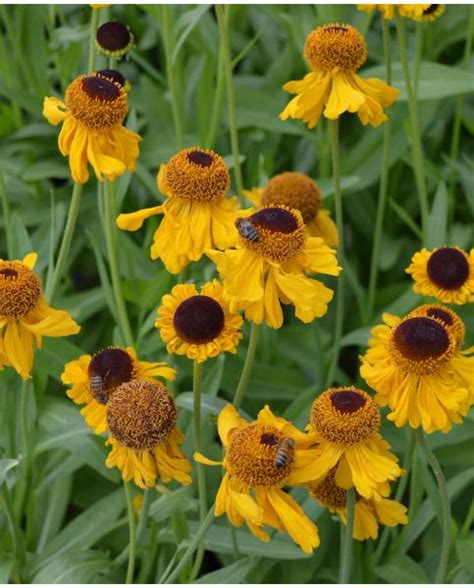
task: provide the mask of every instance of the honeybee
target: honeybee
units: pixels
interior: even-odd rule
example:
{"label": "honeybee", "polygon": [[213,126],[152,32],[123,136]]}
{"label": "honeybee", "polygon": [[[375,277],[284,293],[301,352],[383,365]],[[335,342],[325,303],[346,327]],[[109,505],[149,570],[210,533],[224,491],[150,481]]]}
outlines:
{"label": "honeybee", "polygon": [[239,218],[235,220],[235,225],[241,237],[251,242],[256,242],[260,239],[257,231],[253,223],[247,218]]}
{"label": "honeybee", "polygon": [[275,467],[279,469],[288,465],[293,456],[295,444],[295,441],[291,438],[285,438],[280,442],[277,454],[275,458]]}
{"label": "honeybee", "polygon": [[107,404],[107,391],[105,387],[105,380],[108,374],[103,378],[100,374],[95,374],[90,380],[90,389],[92,394],[97,401],[102,404]]}

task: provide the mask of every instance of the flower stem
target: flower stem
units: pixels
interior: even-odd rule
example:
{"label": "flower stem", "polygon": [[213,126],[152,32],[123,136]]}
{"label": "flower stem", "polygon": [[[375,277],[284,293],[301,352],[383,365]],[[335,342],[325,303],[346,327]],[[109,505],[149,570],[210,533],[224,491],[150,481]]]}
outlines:
{"label": "flower stem", "polygon": [[223,90],[224,72],[225,74],[224,61],[225,57],[223,44],[221,43],[219,47],[219,51],[217,69],[217,76],[216,85],[212,107],[211,119],[208,132],[205,143],[205,148],[212,149],[215,143],[218,127],[220,120],[222,105]]}
{"label": "flower stem", "polygon": [[28,392],[29,388],[27,380],[23,380],[22,384],[20,400],[20,427],[22,442],[23,460],[24,458],[25,466],[24,473],[19,486],[19,491],[16,500],[17,517],[21,520],[26,496],[30,487],[32,468],[32,449],[28,423]]}
{"label": "flower stem", "polygon": [[134,342],[127,313],[122,291],[120,273],[118,261],[115,234],[116,229],[115,220],[115,192],[113,182],[105,181],[104,186],[104,227],[108,257],[110,269],[112,285],[117,311],[117,315],[121,332],[126,345],[133,346]]}
{"label": "flower stem", "polygon": [[424,434],[421,428],[415,430],[416,440],[420,449],[428,462],[438,483],[439,495],[441,499],[443,514],[443,536],[437,574],[436,573],[435,583],[440,584],[444,583],[446,575],[451,545],[451,509],[446,481],[441,467],[436,457],[428,445]]}
{"label": "flower stem", "polygon": [[91,25],[90,30],[89,48],[88,67],[88,72],[91,73],[95,70],[96,58],[96,47],[95,43],[96,39],[96,34],[98,26],[99,21],[100,9],[92,9]]}
{"label": "flower stem", "polygon": [[[202,364],[195,360],[193,367],[193,381],[194,403],[193,409],[194,415],[194,443],[196,452],[202,452],[201,433],[201,401],[202,379]],[[197,463],[196,466],[197,470],[199,505],[200,519],[201,523],[205,518],[207,510],[207,504],[205,470],[203,464]],[[198,549],[191,574],[191,582],[198,576],[204,555],[204,546],[200,545]]]}
{"label": "flower stem", "polygon": [[0,197],[2,201],[2,205],[4,225],[5,235],[6,233],[7,251],[8,259],[12,259],[14,254],[13,251],[13,238],[12,227],[10,217],[10,210],[8,197],[6,192],[4,180],[3,173],[0,173]]}
{"label": "flower stem", "polygon": [[[384,126],[383,135],[383,148],[381,178],[380,179],[377,210],[371,259],[366,320],[369,325],[373,316],[378,276],[381,240],[383,232],[383,225],[388,189],[388,182],[390,159],[390,154],[391,132],[390,120],[387,120]],[[386,78],[387,85],[391,83],[391,58],[390,31],[388,21],[382,17],[383,37],[385,62]]]}
{"label": "flower stem", "polygon": [[415,52],[414,75],[414,79],[413,84],[415,99],[419,98],[418,97],[419,82],[420,68],[423,50],[423,23],[418,22],[416,23],[415,42]]}
{"label": "flower stem", "polygon": [[406,34],[404,18],[397,14],[396,20],[401,62],[403,67],[405,83],[408,100],[411,128],[412,149],[415,180],[419,201],[421,217],[423,244],[427,243],[427,231],[429,214],[429,210],[424,170],[423,151],[421,141],[415,92],[411,80],[406,40]]}
{"label": "flower stem", "polygon": [[48,303],[52,303],[54,299],[62,277],[63,275],[71,244],[75,228],[80,207],[83,185],[76,182],[74,186],[71,200],[66,224],[62,239],[58,257],[51,280],[46,284],[45,293]]}
{"label": "flower stem", "polygon": [[12,543],[15,560],[14,568],[12,574],[16,583],[22,583],[21,574],[24,558],[24,549],[20,529],[14,514],[11,498],[6,481],[1,486],[1,494],[3,501],[4,508],[12,539]]}
{"label": "flower stem", "polygon": [[247,353],[244,365],[233,401],[234,407],[238,410],[240,407],[246,391],[254,361],[259,331],[259,325],[252,323]]}
{"label": "flower stem", "polygon": [[240,162],[240,156],[235,101],[232,74],[232,64],[230,51],[229,34],[230,5],[222,5],[216,4],[215,7],[219,26],[220,40],[223,50],[226,81],[227,100],[229,124],[234,167],[234,174],[239,197],[242,198],[243,186],[242,174]]}
{"label": "flower stem", "polygon": [[352,564],[352,555],[353,535],[355,506],[355,489],[353,487],[347,490],[346,504],[347,512],[347,523],[345,531],[343,545],[341,545],[341,556],[339,575],[339,584],[345,584],[349,583]]}
{"label": "flower stem", "polygon": [[129,483],[124,480],[124,486],[127,508],[129,531],[129,550],[127,571],[125,584],[129,584],[133,583],[136,553],[136,531],[135,518],[132,497]]}
{"label": "flower stem", "polygon": [[181,117],[181,113],[180,104],[178,100],[178,90],[174,74],[175,70],[172,60],[172,54],[173,46],[172,33],[170,19],[170,7],[166,4],[162,6],[163,39],[165,56],[167,81],[170,94],[173,119],[175,128],[176,142],[178,149],[182,149],[183,145],[183,125]]}
{"label": "flower stem", "polygon": [[[339,262],[344,268],[344,227],[343,216],[342,195],[340,181],[340,165],[339,142],[339,122],[337,119],[329,121],[331,134],[331,140],[332,162],[335,192],[335,215],[339,238],[338,253]],[[345,283],[344,272],[338,278],[336,306],[336,313],[333,349],[326,379],[325,387],[330,386],[334,379],[335,374],[338,362],[344,317],[344,301]]]}

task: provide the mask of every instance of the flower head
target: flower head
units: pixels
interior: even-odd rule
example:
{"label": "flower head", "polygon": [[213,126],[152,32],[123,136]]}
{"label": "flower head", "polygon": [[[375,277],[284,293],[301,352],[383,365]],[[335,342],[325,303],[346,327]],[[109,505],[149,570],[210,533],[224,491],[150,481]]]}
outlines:
{"label": "flower head", "polygon": [[16,260],[12,261],[0,260],[0,371],[6,366],[11,366],[20,374],[23,379],[28,379],[33,366],[35,346],[41,349],[43,336],[60,337],[77,334],[80,328],[66,311],[54,309],[48,305],[43,295],[41,282],[38,276],[33,270],[37,257],[37,253],[29,253],[22,261]]}
{"label": "flower head", "polygon": [[169,160],[166,165],[162,165],[157,177],[158,188],[167,198],[166,202],[162,205],[119,216],[116,221],[119,228],[132,231],[138,230],[146,219],[154,215],[163,214],[163,220],[154,235],[154,241],[150,251],[152,259],[161,259],[169,272],[177,274],[192,261],[198,261],[207,249],[226,249],[235,245],[238,235],[233,222],[244,213],[238,210],[237,198],[226,199],[230,186],[230,175],[223,158],[211,150],[205,150],[198,147],[192,147],[181,151]]}
{"label": "flower head", "polygon": [[330,249],[321,238],[307,237],[302,217],[300,212],[282,205],[264,206],[252,215],[238,221],[240,236],[236,249],[224,252],[210,251],[207,254],[216,264],[222,279],[231,310],[244,309],[246,318],[258,324],[264,321],[273,328],[279,328],[283,322],[283,313],[280,303],[294,304],[296,317],[307,323],[325,314],[334,293],[319,281],[307,277],[305,273],[321,273],[337,276],[341,269],[337,264],[334,250]]}
{"label": "flower head", "polygon": [[460,423],[474,400],[474,385],[472,378],[474,367],[474,357],[469,357],[469,352],[460,350],[460,335],[462,331],[455,321],[450,325],[446,316],[440,316],[439,308],[433,313],[428,314],[425,308],[431,305],[427,305],[414,311],[403,319],[387,314],[383,315],[385,324],[372,329],[373,338],[369,342],[369,349],[362,359],[361,375],[377,393],[375,399],[380,406],[388,405],[392,411],[388,416],[398,428],[407,423],[414,428],[422,426],[427,433],[439,430],[447,433],[454,423]]}
{"label": "flower head", "polygon": [[[319,457],[300,472],[301,477],[306,477],[317,483],[335,467],[335,477],[337,485],[345,490],[353,486],[364,499],[379,499],[389,494],[389,482],[402,475],[404,471],[398,466],[398,460],[389,450],[390,446],[379,434],[381,419],[379,410],[373,399],[364,391],[353,387],[330,388],[316,398],[311,409],[308,430],[316,435],[319,442]],[[301,482],[302,478],[296,477],[296,481]]]}
{"label": "flower head", "polygon": [[85,183],[89,178],[87,164],[91,164],[98,179],[103,181],[103,175],[112,181],[126,171],[134,171],[138,154],[139,135],[125,128],[122,123],[128,111],[128,99],[122,84],[115,80],[115,76],[96,73],[86,76],[82,75],[75,79],[67,88],[64,102],[54,97],[44,98],[43,114],[52,125],[63,124],[58,140],[59,148],[63,156],[69,155],[69,163],[74,182]]}
{"label": "flower head", "polygon": [[327,245],[335,248],[338,244],[337,228],[330,216],[330,212],[321,207],[321,192],[316,182],[307,175],[297,172],[284,172],[271,178],[266,187],[262,188],[256,188],[243,192],[249,200],[256,206],[271,206],[277,204],[286,206],[300,211],[309,236],[323,238]]}
{"label": "flower head", "polygon": [[286,420],[274,416],[267,406],[260,412],[256,421],[249,423],[239,416],[235,408],[229,404],[221,411],[218,420],[218,432],[225,451],[225,456],[223,462],[215,462],[195,453],[195,460],[206,465],[223,465],[225,473],[216,498],[216,517],[226,513],[231,523],[239,528],[245,521],[251,532],[261,540],[267,541],[271,538],[262,527],[267,525],[283,532],[287,532],[305,552],[310,553],[320,544],[317,529],[293,498],[284,492],[281,488],[292,484],[293,476],[307,463],[314,459],[315,450],[310,448],[313,442],[312,437],[301,432]]}
{"label": "flower head", "polygon": [[298,96],[292,99],[280,115],[281,119],[295,118],[303,120],[310,128],[314,128],[322,114],[327,118],[335,120],[344,112],[357,112],[362,123],[378,126],[388,119],[383,108],[392,105],[400,92],[379,79],[363,79],[355,73],[366,62],[367,52],[365,40],[361,34],[350,25],[335,23],[320,27],[310,32],[306,39],[304,51],[305,58],[312,71],[301,80],[288,82],[282,89]]}
{"label": "flower head", "polygon": [[119,386],[112,395],[107,405],[107,423],[110,435],[105,445],[112,445],[112,450],[107,457],[106,464],[108,468],[117,467],[121,470],[123,479],[127,481],[132,480],[141,488],[153,487],[158,477],[165,482],[176,480],[183,484],[191,484],[191,466],[178,447],[185,440],[177,425],[177,410],[173,399],[166,387],[158,382],[133,380]]}
{"label": "flower head", "polygon": [[226,351],[236,354],[236,348],[242,337],[241,328],[243,320],[239,314],[230,311],[228,303],[224,299],[222,285],[216,280],[204,285],[199,293],[194,285],[183,284],[175,286],[170,294],[165,295],[158,310],[158,318],[155,325],[160,331],[161,336],[167,345],[168,352],[186,356],[190,359],[200,362]]}
{"label": "flower head", "polygon": [[403,17],[422,22],[427,22],[435,20],[444,13],[445,5],[417,4],[400,5],[396,4],[361,4],[357,6],[359,10],[366,11],[372,11],[378,9],[383,15],[385,19],[390,20],[394,18],[397,12]]}
{"label": "flower head", "polygon": [[[407,524],[408,520],[407,513],[407,508],[397,501],[384,498],[378,500],[372,499],[366,499],[356,492],[356,498],[354,518],[353,538],[360,541],[377,538],[379,525],[393,527],[399,524]],[[335,474],[337,468],[333,468],[325,477],[318,482],[309,485],[310,494],[325,508],[339,516],[343,524],[347,525],[347,491],[336,484]]]}
{"label": "flower head", "polygon": [[410,265],[406,270],[413,278],[415,282],[413,288],[415,292],[425,296],[431,296],[445,303],[462,304],[474,301],[474,249],[470,250],[469,254],[458,247],[442,247],[429,251],[425,248],[414,254]]}
{"label": "flower head", "polygon": [[407,315],[410,317],[422,317],[435,318],[442,322],[444,327],[452,334],[459,348],[463,346],[465,335],[465,326],[462,320],[457,313],[445,306],[438,304],[426,304],[421,306],[420,306]]}
{"label": "flower head", "polygon": [[177,373],[164,362],[148,362],[139,360],[133,348],[111,347],[100,351],[93,355],[84,355],[77,359],[66,364],[64,371],[61,377],[63,383],[72,387],[66,393],[76,404],[85,405],[80,411],[86,422],[98,434],[107,431],[107,403],[118,387],[133,380],[148,381],[154,382],[156,377],[160,377],[170,380],[174,380]]}
{"label": "flower head", "polygon": [[134,43],[134,37],[127,25],[117,21],[109,21],[98,27],[96,34],[96,46],[100,52],[110,57],[121,57],[128,53],[132,48]]}

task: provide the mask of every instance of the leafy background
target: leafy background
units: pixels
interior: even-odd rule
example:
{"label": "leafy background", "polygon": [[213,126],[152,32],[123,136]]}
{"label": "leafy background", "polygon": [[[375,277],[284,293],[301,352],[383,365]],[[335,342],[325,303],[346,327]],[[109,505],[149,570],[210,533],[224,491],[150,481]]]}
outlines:
{"label": "leafy background", "polygon": [[[34,482],[29,489],[28,557],[23,576],[30,582],[123,582],[128,538],[125,502],[118,470],[106,470],[104,441],[87,430],[76,406],[66,399],[59,377],[66,362],[120,341],[108,273],[102,225],[103,203],[101,190],[94,180],[86,184],[66,276],[54,306],[68,309],[82,326],[81,334],[65,340],[47,339],[36,358],[29,416],[35,459]],[[7,258],[6,229],[11,233],[13,259],[35,249],[39,254],[38,270],[46,281],[49,262],[61,239],[72,190],[67,163],[57,150],[57,132],[41,116],[43,96],[62,96],[68,84],[86,68],[90,14],[89,6],[1,5],[0,12],[0,162],[2,201],[9,205],[0,218],[0,257]],[[178,150],[171,106],[179,111],[184,124],[184,145],[212,146],[232,164],[225,94],[215,95],[220,37],[212,5],[169,6],[172,51],[167,72],[163,40],[163,7],[154,5],[117,5],[102,11],[101,20],[118,19],[130,25],[138,45],[120,68],[131,84],[129,125],[143,136],[137,172],[118,179],[118,208],[125,213],[161,200],[154,180],[158,166]],[[281,85],[306,73],[301,47],[310,28],[332,21],[349,22],[366,34],[370,59],[361,73],[384,76],[380,16],[358,12],[354,6],[326,5],[232,6],[231,43],[241,156],[246,187],[264,185],[269,176],[285,170],[298,170],[318,178],[328,208],[333,208],[328,129],[323,121],[314,133],[298,121],[279,122],[278,115],[288,98]],[[375,317],[366,317],[366,294],[381,161],[381,129],[363,128],[355,116],[342,116],[341,138],[348,282],[342,354],[336,377],[339,384],[358,382],[358,355],[366,346],[369,326],[378,321],[383,310],[403,314],[420,302],[404,270],[420,244],[419,215],[411,163],[406,100],[393,29],[394,85],[401,89],[401,98],[390,111],[393,128],[388,203],[384,229]],[[464,98],[460,152],[454,159],[451,147],[454,111],[459,100],[474,90],[474,74],[465,67],[463,55],[470,6],[450,5],[440,20],[425,26],[419,89],[419,103],[430,204],[429,245],[472,246],[474,205],[473,166],[474,104]],[[304,427],[311,401],[319,393],[330,356],[334,319],[334,304],[324,318],[311,325],[302,325],[289,312],[282,330],[263,329],[243,409],[253,417],[264,404]],[[236,532],[241,560],[235,560],[230,529],[224,519],[215,520],[205,538],[207,552],[199,582],[332,582],[338,579],[339,528],[333,518],[300,490],[296,493],[320,528],[321,546],[310,559],[282,534],[267,544],[254,539],[244,527]],[[373,561],[374,542],[356,543],[352,582],[432,582],[439,553],[441,509],[434,480],[423,458],[415,454],[404,499],[410,510],[410,525],[390,532],[387,551],[378,564]],[[153,324],[158,302],[177,280],[147,254],[156,223],[151,219],[138,234],[119,234],[123,286],[140,358],[166,360],[166,351]],[[433,434],[429,439],[447,475],[454,517],[449,582],[473,582],[473,547],[474,420],[472,415],[447,435]],[[138,580],[152,582],[160,577],[177,548],[184,548],[197,527],[196,484],[189,488],[160,487],[152,503],[150,524],[140,538]],[[237,354],[208,361],[204,369],[204,454],[218,457],[220,451],[215,432],[216,415],[235,390],[245,355],[249,328]],[[20,381],[8,369],[0,374],[0,477],[15,491],[23,473],[22,448],[18,425]],[[187,434],[186,455],[192,456],[191,363],[181,358],[170,358],[179,368],[174,391],[181,411],[180,422]],[[0,582],[9,580],[14,561],[4,512],[0,510]],[[402,460],[406,453],[408,433],[385,421],[382,430]],[[190,268],[187,279],[201,282],[213,276],[214,266],[204,260]],[[474,342],[474,312],[466,306],[459,310],[468,327],[467,344]],[[221,473],[207,469],[208,495],[214,497]],[[414,23],[410,23],[410,49],[413,56]],[[218,122],[214,138],[211,133],[213,112]]]}

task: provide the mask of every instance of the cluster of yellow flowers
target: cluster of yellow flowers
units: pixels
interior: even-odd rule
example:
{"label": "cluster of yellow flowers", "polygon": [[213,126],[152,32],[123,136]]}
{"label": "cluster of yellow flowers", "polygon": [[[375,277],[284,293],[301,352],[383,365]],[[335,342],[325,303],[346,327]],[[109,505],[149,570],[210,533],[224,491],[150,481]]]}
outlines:
{"label": "cluster of yellow flowers", "polygon": [[[449,431],[453,423],[460,423],[474,401],[474,348],[463,349],[465,328],[460,316],[443,304],[427,303],[402,318],[384,314],[384,324],[375,327],[359,372],[376,395],[351,386],[327,389],[314,399],[304,432],[265,406],[252,423],[242,418],[235,407],[228,403],[218,417],[217,428],[225,453],[222,461],[214,461],[197,452],[194,457],[199,464],[223,466],[225,472],[216,499],[215,516],[226,514],[233,526],[247,525],[256,538],[270,540],[266,526],[287,533],[308,554],[319,545],[318,529],[284,487],[304,486],[315,499],[346,522],[346,493],[352,487],[356,493],[354,537],[360,540],[377,537],[379,524],[391,526],[407,523],[407,509],[390,497],[390,484],[405,473],[382,436],[380,406],[390,407],[388,418],[398,426],[422,427],[426,432]],[[172,275],[206,256],[215,263],[220,279],[201,285],[179,284],[163,297],[155,323],[168,351],[201,363],[224,352],[236,353],[244,319],[278,329],[283,325],[283,305],[293,305],[296,317],[307,324],[325,315],[334,292],[310,274],[338,276],[341,270],[337,260],[338,233],[328,211],[321,207],[322,196],[315,181],[301,173],[287,172],[274,176],[266,186],[244,192],[253,208],[241,209],[236,197],[229,198],[230,174],[222,156],[197,146],[181,150],[158,170],[157,184],[165,203],[117,217],[118,228],[136,232],[150,216],[162,215],[151,249],[151,258],[160,259]],[[144,489],[155,486],[157,479],[191,484],[191,466],[179,447],[184,439],[177,425],[177,408],[171,393],[158,378],[173,381],[177,372],[165,363],[141,361],[133,348],[111,347],[67,363],[61,377],[87,424],[98,434],[107,434],[106,444],[111,447],[105,465],[120,468],[123,478]],[[44,114],[52,124],[63,123],[58,142],[61,153],[69,156],[72,177],[79,183],[87,182],[90,162],[98,179],[113,179],[136,166],[140,136],[122,126],[129,107],[125,81],[119,71],[104,70],[77,77],[67,89],[65,100],[45,98]],[[284,88],[295,95],[280,116],[298,118],[314,128],[322,114],[334,120],[344,112],[357,112],[362,123],[378,126],[388,118],[383,109],[393,103],[399,92],[379,79],[363,79],[356,73],[368,57],[364,38],[351,25],[331,24],[312,31],[306,39],[305,57],[312,70],[303,80],[289,83]],[[45,302],[39,277],[33,271],[36,255],[31,253],[21,261],[0,261],[0,369],[10,365],[25,379],[31,376],[35,344],[40,348],[42,336],[62,337],[80,331],[67,312],[55,310]],[[415,279],[414,291],[454,305],[474,301],[474,249],[468,254],[456,246],[417,252],[406,271]],[[134,43],[130,31],[114,26],[114,37],[123,41],[105,48],[113,55]],[[389,17],[389,5],[371,5]],[[432,4],[413,17],[427,16]],[[409,5],[400,5],[402,15]]]}

